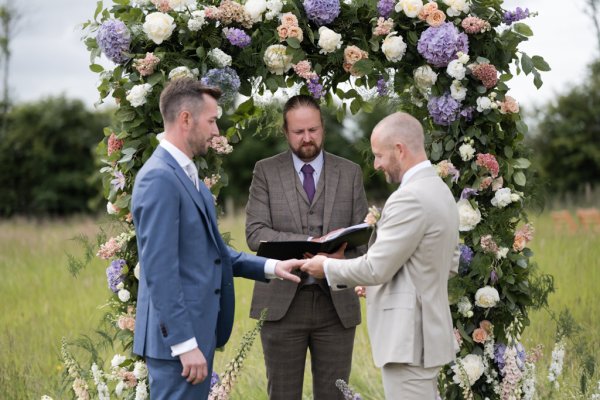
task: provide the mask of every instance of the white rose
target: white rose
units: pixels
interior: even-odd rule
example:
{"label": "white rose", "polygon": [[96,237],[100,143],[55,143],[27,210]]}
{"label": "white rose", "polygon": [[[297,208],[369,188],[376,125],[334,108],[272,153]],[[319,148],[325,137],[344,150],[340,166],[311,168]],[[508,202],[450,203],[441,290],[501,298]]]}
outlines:
{"label": "white rose", "polygon": [[446,70],[447,74],[455,79],[460,80],[464,79],[466,73],[466,69],[463,63],[461,62],[457,59],[451,61],[448,65]]}
{"label": "white rose", "polygon": [[169,4],[170,8],[174,10],[179,12],[188,10],[195,10],[196,8],[196,0],[169,0]]}
{"label": "white rose", "polygon": [[195,31],[199,31],[205,24],[206,23],[205,18],[205,11],[203,10],[196,10],[191,13],[191,17],[188,21],[187,25],[189,30],[195,32]]}
{"label": "white rose", "polygon": [[485,287],[478,289],[475,295],[475,304],[482,308],[490,308],[496,306],[500,299],[498,291],[494,288],[490,286],[485,286]]}
{"label": "white rose", "polygon": [[475,152],[475,150],[470,144],[466,143],[464,143],[459,147],[459,151],[461,158],[463,161],[467,161],[471,160],[474,156]]}
{"label": "white rose", "polygon": [[134,274],[135,278],[139,281],[140,277],[140,271],[141,267],[139,261],[134,268]]}
{"label": "white rose", "polygon": [[458,62],[459,60],[462,64],[466,64],[469,62],[469,58],[468,54],[464,53],[461,51],[459,52],[457,52]]}
{"label": "white rose", "polygon": [[135,400],[145,400],[149,397],[148,396],[147,386],[145,381],[139,381],[136,387],[136,391]]}
{"label": "white rose", "polygon": [[131,296],[129,291],[125,289],[122,289],[118,291],[118,295],[119,299],[123,302],[127,302],[130,298]]}
{"label": "white rose", "polygon": [[322,54],[327,54],[333,52],[341,47],[342,43],[341,39],[342,37],[341,35],[326,27],[323,26],[319,28],[319,38],[318,45],[321,49],[319,52]]}
{"label": "white rose", "polygon": [[121,282],[117,284],[116,287],[117,290],[120,290],[124,288],[124,284],[125,283]]}
{"label": "white rose", "polygon": [[198,77],[199,73],[198,69],[194,68],[196,69],[191,70],[187,67],[185,66],[181,66],[173,69],[169,72],[168,79],[171,80],[179,79],[184,78],[191,78],[193,79]]}
{"label": "white rose", "polygon": [[154,13],[148,14],[143,25],[143,31],[149,38],[157,44],[161,44],[163,41],[168,39],[171,35],[176,26],[173,17],[165,13],[155,12]]}
{"label": "white rose", "polygon": [[263,59],[266,65],[270,72],[278,75],[282,75],[292,67],[292,56],[287,54],[286,53],[286,46],[282,45],[271,45],[265,51]]}
{"label": "white rose", "polygon": [[474,209],[471,204],[467,199],[460,199],[457,203],[459,214],[459,231],[469,231],[473,229],[481,220],[481,213],[479,209]]}
{"label": "white rose", "polygon": [[417,68],[413,73],[414,80],[415,84],[419,89],[423,89],[425,90],[429,89],[436,83],[438,75],[432,69],[429,65],[425,65]]}
{"label": "white rose", "polygon": [[109,201],[106,206],[107,212],[109,215],[113,215],[118,213],[118,209],[115,207],[113,203]]}
{"label": "white rose", "polygon": [[450,87],[451,97],[458,101],[461,101],[465,99],[467,93],[467,89],[463,86],[460,80],[454,80]]}
{"label": "white rose", "polygon": [[501,259],[506,258],[509,250],[509,248],[505,247],[500,247],[496,254],[496,259]]}
{"label": "white rose", "polygon": [[477,107],[477,111],[481,112],[490,109],[492,104],[491,100],[487,97],[483,96],[482,97],[478,97],[476,101]]}
{"label": "white rose", "polygon": [[128,93],[126,98],[130,103],[132,107],[137,107],[141,106],[146,103],[146,97],[152,89],[152,85],[145,83],[147,84],[135,85]]}
{"label": "white rose", "polygon": [[270,20],[271,20],[278,16],[281,12],[283,5],[282,1],[278,0],[268,0],[267,3],[267,8],[268,10],[265,15],[265,19]]}
{"label": "white rose", "polygon": [[126,359],[126,357],[122,355],[118,354],[117,354],[112,358],[111,362],[111,366],[114,368],[119,367]]}
{"label": "white rose", "polygon": [[411,18],[415,18],[423,8],[423,4],[422,0],[400,0],[395,7],[395,10],[398,12],[403,11],[407,17]]}
{"label": "white rose", "polygon": [[[472,386],[483,374],[485,368],[481,356],[473,354],[468,354],[468,355],[456,361],[456,364],[451,367],[451,368],[454,373],[453,379],[456,384],[466,386],[464,387]],[[468,378],[468,383],[463,381]]]}
{"label": "white rose", "polygon": [[472,309],[472,305],[467,297],[462,297],[457,304],[457,309],[460,314],[465,317],[471,317],[473,314]]}
{"label": "white rose", "polygon": [[444,3],[449,6],[446,12],[448,16],[453,17],[458,16],[462,13],[468,14],[470,7],[466,0],[444,0]]}
{"label": "white rose", "polygon": [[223,67],[231,66],[232,61],[232,57],[221,50],[217,48],[208,51],[208,57],[211,62],[216,66],[220,68],[225,68]]}
{"label": "white rose", "polygon": [[134,375],[138,380],[146,378],[148,372],[146,364],[142,361],[136,361],[134,365],[134,369],[133,371]]}
{"label": "white rose", "polygon": [[405,54],[407,46],[401,36],[395,36],[390,34],[383,41],[381,49],[385,56],[388,61],[394,62],[398,62],[402,59]]}
{"label": "white rose", "polygon": [[244,9],[250,16],[253,22],[260,22],[262,18],[262,14],[267,10],[267,4],[266,0],[248,0],[244,5]]}
{"label": "white rose", "polygon": [[511,193],[511,202],[515,202],[519,201],[521,197],[520,196],[518,193],[513,193],[515,192]]}
{"label": "white rose", "polygon": [[501,188],[496,191],[494,197],[491,201],[492,205],[499,208],[503,208],[510,204],[512,201],[511,192],[510,188]]}

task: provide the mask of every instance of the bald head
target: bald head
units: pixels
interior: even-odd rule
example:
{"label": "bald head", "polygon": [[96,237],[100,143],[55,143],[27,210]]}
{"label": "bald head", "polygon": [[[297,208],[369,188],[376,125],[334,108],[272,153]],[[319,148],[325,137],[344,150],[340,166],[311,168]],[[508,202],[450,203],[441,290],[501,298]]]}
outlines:
{"label": "bald head", "polygon": [[409,152],[415,156],[425,156],[424,141],[424,135],[422,125],[416,118],[406,113],[401,112],[397,112],[386,117],[377,124],[374,129],[372,135],[382,142],[388,145],[393,146],[399,143],[404,144]]}

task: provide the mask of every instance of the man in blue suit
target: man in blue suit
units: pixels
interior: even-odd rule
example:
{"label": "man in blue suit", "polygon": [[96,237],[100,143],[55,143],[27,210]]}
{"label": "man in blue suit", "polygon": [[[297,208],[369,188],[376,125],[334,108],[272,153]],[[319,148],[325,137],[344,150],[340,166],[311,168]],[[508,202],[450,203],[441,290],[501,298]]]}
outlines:
{"label": "man in blue suit", "polygon": [[211,139],[219,135],[217,124],[219,90],[205,86],[192,79],[180,79],[171,82],[162,92],[160,98],[160,110],[164,121],[165,135],[160,144],[138,173],[133,189],[132,208],[136,230],[141,271],[138,294],[133,352],[146,358],[150,379],[151,399],[207,399],[210,387],[210,377],[215,348],[225,345],[231,333],[234,315],[234,298],[233,275],[263,281],[277,277],[299,282],[299,277],[290,273],[304,262],[299,260],[277,261],[238,252],[225,245],[218,231],[213,196],[200,180],[192,157],[206,155]]}

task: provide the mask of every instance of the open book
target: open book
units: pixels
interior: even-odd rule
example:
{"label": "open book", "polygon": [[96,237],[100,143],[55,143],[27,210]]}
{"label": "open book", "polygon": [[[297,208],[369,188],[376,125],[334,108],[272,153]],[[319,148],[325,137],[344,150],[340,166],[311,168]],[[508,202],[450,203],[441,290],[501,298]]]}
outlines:
{"label": "open book", "polygon": [[317,254],[318,253],[334,253],[343,243],[347,243],[346,251],[362,245],[367,245],[372,231],[372,226],[366,223],[359,224],[333,231],[321,237],[319,241],[261,241],[256,255],[260,256],[282,260],[293,258],[302,259],[305,253]]}

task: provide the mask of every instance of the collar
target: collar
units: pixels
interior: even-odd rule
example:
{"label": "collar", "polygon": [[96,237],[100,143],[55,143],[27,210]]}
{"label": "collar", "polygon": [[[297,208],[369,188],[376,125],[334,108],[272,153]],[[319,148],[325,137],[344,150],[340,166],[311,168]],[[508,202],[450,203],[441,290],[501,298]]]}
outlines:
{"label": "collar", "polygon": [[317,157],[308,163],[301,160],[297,155],[292,152],[292,156],[294,167],[297,173],[297,174],[301,174],[301,169],[305,164],[309,164],[313,167],[316,175],[320,175],[324,162],[324,155],[322,150],[317,156]]}
{"label": "collar", "polygon": [[181,168],[185,171],[188,165],[191,164],[196,168],[194,164],[190,158],[178,148],[164,137],[160,142],[159,145],[163,148],[174,158]]}
{"label": "collar", "polygon": [[418,171],[431,167],[432,163],[428,160],[425,160],[415,165],[408,170],[404,175],[401,182],[400,187],[404,187],[406,181],[407,183],[413,175],[414,176]]}

